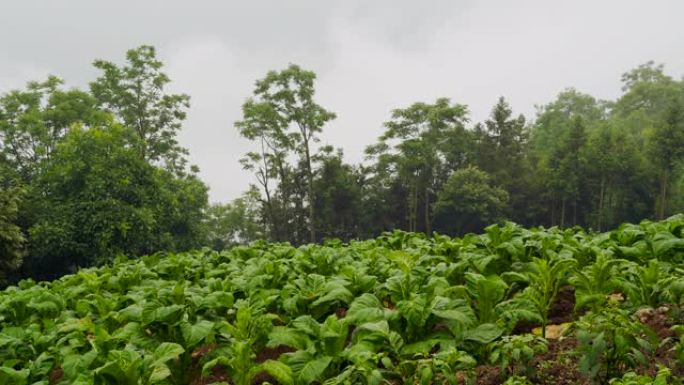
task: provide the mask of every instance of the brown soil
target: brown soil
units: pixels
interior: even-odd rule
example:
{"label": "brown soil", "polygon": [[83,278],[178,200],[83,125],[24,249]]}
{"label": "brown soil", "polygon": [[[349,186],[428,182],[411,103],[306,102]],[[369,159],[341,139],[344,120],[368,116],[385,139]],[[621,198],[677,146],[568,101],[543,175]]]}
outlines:
{"label": "brown soil", "polygon": [[[577,365],[577,358],[571,354],[577,346],[577,342],[575,339],[565,338],[565,339],[549,341],[548,350],[546,353],[536,356],[532,362],[534,375],[530,379],[534,384],[547,385],[588,385],[590,382],[588,378],[581,373]],[[476,382],[477,385],[500,385],[506,380],[502,375],[500,367],[491,365],[481,365],[475,368]],[[514,375],[525,375],[526,373],[520,371]]]}
{"label": "brown soil", "polygon": [[60,367],[56,367],[50,372],[49,377],[49,384],[57,384],[62,378],[64,374],[64,370]]}
{"label": "brown soil", "polygon": [[578,385],[589,384],[590,380],[579,370],[577,357],[572,354],[577,348],[578,342],[573,338],[565,338],[557,340],[549,340],[548,349],[546,353],[539,355],[532,361],[535,368],[536,379],[535,383],[553,385]]}
{"label": "brown soil", "polygon": [[389,296],[388,296],[383,299],[383,305],[387,308],[391,310],[394,310],[396,307]]}
{"label": "brown soil", "polygon": [[[296,349],[283,345],[281,345],[274,348],[265,348],[258,353],[257,352],[256,362],[261,363],[268,360],[278,360],[281,354],[296,351]],[[257,385],[265,383],[268,383],[276,385],[279,384],[276,379],[264,372],[258,373],[252,381],[252,385]]]}
{"label": "brown soil", "polygon": [[281,354],[286,353],[293,352],[297,350],[284,345],[281,345],[274,348],[269,348],[267,347],[257,353],[256,358],[256,363],[261,363],[267,360],[278,360]]}
{"label": "brown soil", "polygon": [[336,311],[335,313],[338,319],[342,319],[346,317],[347,311],[348,309],[344,307],[339,307]]}
{"label": "brown soil", "polygon": [[502,378],[501,371],[500,367],[491,365],[480,365],[475,368],[476,382],[477,385],[498,385],[503,383]]}
{"label": "brown soil", "polygon": [[565,286],[560,289],[552,306],[549,313],[549,324],[561,324],[566,322],[570,322],[573,320],[573,316],[575,305],[575,289],[571,286]]}
{"label": "brown soil", "polygon": [[232,383],[224,369],[220,364],[211,369],[211,374],[207,376],[203,376],[199,375],[193,379],[190,385],[205,385],[212,384],[218,382],[225,382]]}
{"label": "brown soil", "polygon": [[275,379],[266,373],[262,372],[262,373],[257,374],[252,381],[252,385],[260,385],[266,383],[270,384],[277,385],[279,384],[276,379]]}
{"label": "brown soil", "polygon": [[673,348],[677,342],[676,337],[676,333],[670,328],[677,322],[669,317],[668,312],[671,307],[661,307],[657,309],[648,309],[643,311],[637,312],[637,319],[655,332],[661,342],[652,354],[649,364],[646,368],[640,368],[639,373],[647,375],[653,376],[657,373],[659,365],[667,367],[671,370],[674,378],[684,378],[684,365],[679,361]]}

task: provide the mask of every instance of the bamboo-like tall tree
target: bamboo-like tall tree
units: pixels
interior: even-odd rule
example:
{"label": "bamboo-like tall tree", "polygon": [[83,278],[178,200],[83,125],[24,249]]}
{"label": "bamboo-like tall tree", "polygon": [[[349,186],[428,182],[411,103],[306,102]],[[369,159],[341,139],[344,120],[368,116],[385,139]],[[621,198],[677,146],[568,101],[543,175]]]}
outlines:
{"label": "bamboo-like tall tree", "polygon": [[[255,140],[264,140],[264,144],[269,148],[269,154],[263,153],[256,158],[261,162],[271,158],[278,166],[282,166],[288,154],[293,153],[298,156],[303,167],[306,181],[306,198],[308,205],[308,222],[310,241],[316,242],[316,229],[313,158],[313,145],[317,142],[325,124],[336,117],[335,113],[327,110],[315,102],[315,73],[293,64],[280,71],[270,71],[264,78],[257,81],[253,97],[243,107],[244,119],[237,123],[243,136]],[[266,187],[263,181],[268,169],[274,166],[265,164],[261,172],[262,187]],[[284,181],[284,175],[281,175],[281,189]]]}

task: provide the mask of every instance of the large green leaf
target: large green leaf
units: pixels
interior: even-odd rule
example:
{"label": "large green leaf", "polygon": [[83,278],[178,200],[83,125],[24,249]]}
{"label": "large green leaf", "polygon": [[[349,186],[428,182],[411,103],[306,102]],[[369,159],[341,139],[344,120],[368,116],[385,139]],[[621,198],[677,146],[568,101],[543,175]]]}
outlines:
{"label": "large green leaf", "polygon": [[193,324],[186,322],[181,323],[181,330],[186,346],[190,348],[195,346],[201,342],[211,334],[214,326],[213,322],[205,320],[202,320],[197,323]]}
{"label": "large green leaf", "polygon": [[472,341],[477,342],[482,344],[486,344],[493,341],[502,335],[503,331],[500,327],[495,324],[491,323],[485,323],[487,324],[482,324],[473,329],[467,330],[463,333],[464,340]]}
{"label": "large green leaf", "polygon": [[180,344],[174,343],[164,342],[158,346],[155,350],[153,354],[153,366],[163,364],[169,361],[177,358],[186,351]]}
{"label": "large green leaf", "polygon": [[307,337],[301,331],[282,326],[277,326],[269,333],[267,346],[269,347],[286,346],[298,349],[306,349],[309,341]]}
{"label": "large green leaf", "polygon": [[322,380],[321,376],[330,363],[332,359],[331,357],[321,357],[310,361],[303,364],[297,373],[297,383],[307,385],[315,381]]}
{"label": "large green leaf", "polygon": [[294,382],[292,370],[289,366],[281,362],[272,360],[268,360],[260,364],[260,370],[264,371],[274,378],[282,385],[292,385]]}
{"label": "large green leaf", "polygon": [[16,370],[10,367],[0,366],[0,384],[5,385],[24,385],[28,383],[28,378],[30,373],[29,369]]}
{"label": "large green leaf", "polygon": [[149,383],[154,384],[152,383],[157,383],[164,380],[170,376],[171,374],[169,367],[163,364],[153,366],[149,379]]}

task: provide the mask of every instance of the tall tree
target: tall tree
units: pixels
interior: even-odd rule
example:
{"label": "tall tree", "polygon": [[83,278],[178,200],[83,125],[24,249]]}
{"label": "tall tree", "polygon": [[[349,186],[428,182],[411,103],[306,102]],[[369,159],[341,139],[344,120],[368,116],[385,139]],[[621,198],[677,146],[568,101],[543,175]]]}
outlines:
{"label": "tall tree", "polygon": [[657,203],[657,218],[663,219],[669,211],[670,191],[669,191],[677,166],[681,165],[684,161],[684,91],[681,96],[669,101],[669,105],[664,117],[664,121],[658,123],[654,128],[649,138],[650,150],[651,156],[657,166],[660,170],[659,175],[659,197]]}
{"label": "tall tree", "polygon": [[506,191],[492,184],[491,179],[487,173],[473,166],[469,166],[453,173],[446,182],[443,189],[439,193],[435,208],[435,213],[437,220],[438,230],[452,234],[462,234],[469,232],[481,231],[484,227],[498,220],[502,219],[508,198]]}
{"label": "tall tree", "polygon": [[73,124],[79,123],[88,126],[100,124],[108,120],[108,115],[97,109],[95,99],[88,93],[74,89],[70,90],[61,90],[62,80],[53,76],[42,82],[29,82],[24,90],[14,90],[0,96],[0,151],[4,160],[15,171],[15,176],[27,184],[44,161],[49,160],[57,144],[64,136]]}
{"label": "tall tree", "polygon": [[476,138],[476,152],[475,161],[479,168],[491,175],[495,184],[506,190],[510,197],[507,215],[514,220],[528,223],[530,214],[529,200],[533,194],[531,176],[532,172],[527,155],[527,133],[524,115],[513,116],[513,112],[510,106],[502,96],[493,108],[489,119],[482,125],[476,126],[475,134]]}
{"label": "tall tree", "polygon": [[676,177],[674,173],[678,164],[684,160],[684,135],[682,128],[684,124],[682,112],[684,108],[684,81],[676,81],[664,73],[664,65],[656,65],[652,62],[648,62],[624,74],[622,78],[625,94],[617,101],[615,111],[617,116],[621,118],[627,127],[635,127],[644,137],[648,138],[646,150],[658,176],[658,193],[655,202],[655,217],[662,219],[668,213],[669,191],[672,182]]}
{"label": "tall tree", "polygon": [[169,169],[180,171],[184,169],[187,151],[178,144],[176,137],[186,116],[186,110],[189,106],[189,96],[185,94],[169,94],[164,91],[171,79],[162,71],[163,63],[156,58],[156,49],[151,46],[141,46],[126,53],[126,65],[121,66],[105,60],[96,60],[93,65],[102,71],[102,75],[90,84],[90,88],[99,105],[115,114],[122,124],[133,129],[139,139],[139,154],[141,158],[152,162],[163,161]]}
{"label": "tall tree", "polygon": [[582,151],[586,140],[586,132],[607,119],[607,103],[597,100],[591,96],[572,89],[568,89],[560,93],[555,100],[539,109],[536,121],[531,130],[530,157],[534,159],[537,178],[545,188],[542,198],[546,203],[547,220],[537,219],[550,225],[565,225],[568,203],[573,204],[573,218],[581,223],[579,212],[581,181],[584,176],[580,174],[582,157],[577,151]]}
{"label": "tall tree", "polygon": [[[257,143],[257,150],[246,153],[240,161],[244,169],[254,172],[258,183],[264,194],[264,210],[268,220],[271,237],[276,240],[284,240],[288,238],[286,231],[288,227],[287,222],[292,218],[289,214],[290,210],[289,167],[287,163],[287,156],[293,145],[294,138],[286,133],[289,124],[275,109],[273,104],[266,102],[258,102],[250,98],[242,105],[243,119],[235,123],[241,135]],[[272,182],[279,183],[275,187]]]}
{"label": "tall tree", "polygon": [[[384,124],[386,129],[377,144],[367,148],[366,152],[369,157],[376,159],[376,169],[379,175],[389,175],[396,174],[407,190],[406,203],[408,231],[418,231],[420,222],[422,231],[431,232],[433,219],[431,206],[442,183],[453,169],[459,166],[463,159],[458,153],[464,150],[467,134],[464,126],[467,119],[467,109],[465,105],[453,104],[446,98],[439,98],[434,104],[416,103],[404,109],[395,109],[392,113],[392,119]],[[422,220],[419,220],[419,213],[422,213]]]}
{"label": "tall tree", "polygon": [[[305,70],[296,65],[290,65],[285,70],[268,72],[264,78],[256,82],[253,99],[249,100],[244,107],[245,119],[237,124],[245,136],[262,140],[269,137],[265,144],[274,143],[278,149],[278,154],[261,154],[253,159],[262,162],[269,157],[277,162],[281,160],[280,155],[286,155],[291,151],[298,155],[304,168],[306,184],[306,198],[308,206],[308,216],[309,238],[312,243],[316,240],[316,222],[314,197],[313,144],[317,142],[325,124],[336,117],[334,113],[327,110],[314,101],[315,91],[314,84],[316,77],[314,72]],[[263,171],[267,172],[268,165],[264,165]],[[285,178],[281,175],[281,182]]]}
{"label": "tall tree", "polygon": [[335,150],[329,146],[325,146],[315,158],[318,167],[314,184],[316,198],[315,202],[318,222],[317,227],[320,233],[320,238],[336,238],[347,240],[360,236],[361,224],[360,218],[364,215],[361,211],[362,189],[358,172],[350,165],[344,163],[341,149]]}
{"label": "tall tree", "polygon": [[74,268],[108,260],[117,255],[141,255],[161,250],[181,250],[200,246],[204,238],[202,218],[207,199],[207,189],[202,183],[191,178],[179,178],[170,172],[151,165],[139,156],[137,138],[132,129],[115,124],[109,126],[86,129],[72,129],[58,145],[49,164],[41,173],[31,188],[29,199],[34,209],[35,219],[30,228],[30,253],[23,270],[37,277],[47,278],[57,276]]}

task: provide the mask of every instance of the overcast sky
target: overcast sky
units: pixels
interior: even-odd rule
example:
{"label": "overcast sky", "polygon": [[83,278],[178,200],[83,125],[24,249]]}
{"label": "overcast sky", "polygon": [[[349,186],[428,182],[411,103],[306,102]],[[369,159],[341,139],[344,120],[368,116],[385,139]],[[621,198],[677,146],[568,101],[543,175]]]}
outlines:
{"label": "overcast sky", "polygon": [[684,72],[684,0],[573,0],[421,1],[413,0],[359,1],[287,0],[260,1],[116,0],[2,0],[0,7],[0,93],[53,73],[63,78],[69,86],[83,87],[98,74],[90,65],[95,58],[121,62],[127,49],[144,44],[155,45],[173,82],[171,91],[187,93],[192,97],[189,117],[179,140],[190,150],[192,162],[200,167],[202,178],[209,184],[211,201],[227,201],[240,195],[253,180],[237,163],[250,144],[239,137],[232,123],[240,118],[240,105],[252,92],[254,81],[271,69],[280,69],[293,62],[318,73],[317,96],[319,103],[338,114],[338,119],[324,129],[323,142],[343,148],[347,161],[360,162],[364,147],[376,140],[391,109],[444,96],[469,106],[473,122],[485,119],[499,95],[507,98],[516,112],[533,119],[536,105],[549,102],[563,89],[570,86],[604,99],[614,99],[620,92],[620,74],[649,60],[665,64],[668,73],[679,78]]}

